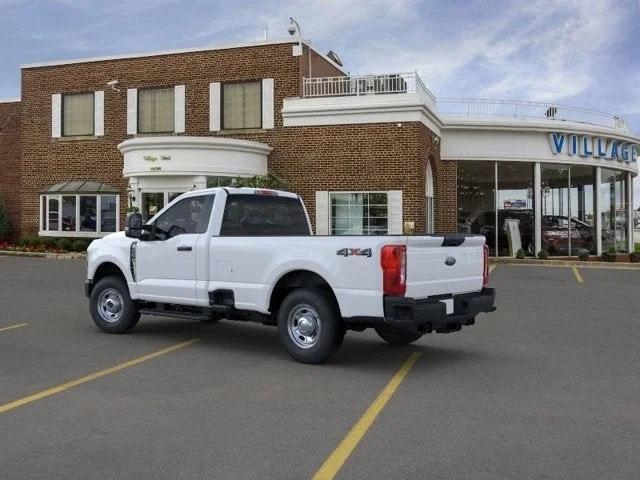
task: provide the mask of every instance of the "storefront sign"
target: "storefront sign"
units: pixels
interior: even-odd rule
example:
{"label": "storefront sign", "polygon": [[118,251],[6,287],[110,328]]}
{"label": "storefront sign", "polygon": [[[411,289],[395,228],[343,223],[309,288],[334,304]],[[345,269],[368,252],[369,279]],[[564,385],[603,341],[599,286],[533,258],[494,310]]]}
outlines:
{"label": "storefront sign", "polygon": [[567,134],[554,132],[548,134],[551,150],[554,155],[559,154],[577,155],[583,157],[593,157],[630,163],[638,161],[638,145],[625,142],[615,139],[585,135]]}

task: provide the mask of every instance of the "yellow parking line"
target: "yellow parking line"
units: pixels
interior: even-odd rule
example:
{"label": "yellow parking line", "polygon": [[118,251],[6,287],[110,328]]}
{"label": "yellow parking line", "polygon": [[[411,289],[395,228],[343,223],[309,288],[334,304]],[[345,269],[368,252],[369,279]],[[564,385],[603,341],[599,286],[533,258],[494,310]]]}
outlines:
{"label": "yellow parking line", "polygon": [[0,328],[0,332],[16,329],[24,327],[28,325],[27,323],[22,323],[20,324],[13,325],[6,327]]}
{"label": "yellow parking line", "polygon": [[200,339],[192,339],[192,340],[180,343],[164,349],[134,359],[77,379],[34,394],[5,404],[0,406],[0,413],[6,412],[47,397],[56,394],[85,383],[120,371],[143,362],[153,359],[165,354],[169,353],[197,342]]}
{"label": "yellow parking line", "polygon": [[352,428],[347,435],[315,474],[312,480],[329,480],[333,479],[353,451],[391,398],[417,359],[421,354],[416,352],[411,354],[398,371]]}
{"label": "yellow parking line", "polygon": [[576,267],[574,266],[573,265],[572,269],[575,276],[577,282],[580,283],[584,283],[583,279],[580,273]]}

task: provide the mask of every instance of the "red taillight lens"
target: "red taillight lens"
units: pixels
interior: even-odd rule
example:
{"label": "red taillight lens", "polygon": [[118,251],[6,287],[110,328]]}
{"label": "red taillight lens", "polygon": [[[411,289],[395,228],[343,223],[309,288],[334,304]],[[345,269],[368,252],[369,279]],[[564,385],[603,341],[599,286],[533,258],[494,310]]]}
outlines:
{"label": "red taillight lens", "polygon": [[483,287],[488,287],[489,281],[489,247],[485,244],[483,247],[484,256],[483,275]]}
{"label": "red taillight lens", "polygon": [[406,246],[402,245],[387,245],[381,248],[381,265],[383,272],[383,292],[385,295],[398,296],[404,296],[406,291]]}

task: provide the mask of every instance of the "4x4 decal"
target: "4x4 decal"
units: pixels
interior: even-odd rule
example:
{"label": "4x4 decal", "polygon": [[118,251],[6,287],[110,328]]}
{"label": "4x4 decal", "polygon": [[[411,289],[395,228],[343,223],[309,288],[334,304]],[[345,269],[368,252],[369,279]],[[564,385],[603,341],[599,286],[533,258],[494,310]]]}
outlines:
{"label": "4x4 decal", "polygon": [[372,256],[372,252],[371,248],[362,249],[356,248],[342,248],[337,251],[337,255],[346,257],[351,256],[363,256],[370,257]]}

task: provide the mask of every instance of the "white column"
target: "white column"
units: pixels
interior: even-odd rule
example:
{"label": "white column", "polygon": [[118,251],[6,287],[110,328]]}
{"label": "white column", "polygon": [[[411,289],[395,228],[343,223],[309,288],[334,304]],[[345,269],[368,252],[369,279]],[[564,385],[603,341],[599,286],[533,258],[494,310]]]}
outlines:
{"label": "white column", "polygon": [[209,83],[209,131],[221,131],[221,84],[218,82]]}
{"label": "white column", "polygon": [[403,190],[393,190],[387,192],[388,204],[388,233],[391,235],[395,234],[399,235],[403,234]]}
{"label": "white column", "polygon": [[596,254],[601,257],[602,254],[602,233],[601,210],[600,194],[601,180],[601,167],[596,167],[596,172],[594,184],[595,210],[595,222],[596,248]]}
{"label": "white column", "polygon": [[542,250],[541,238],[542,220],[541,181],[541,164],[537,161],[534,165],[534,214],[535,236],[535,250],[534,255],[537,256],[537,253]]}
{"label": "white column", "polygon": [[329,235],[329,191],[316,191],[316,203],[315,208],[316,230],[315,235]]}
{"label": "white column", "polygon": [[627,210],[628,220],[628,251],[633,253],[634,249],[634,217],[633,204],[633,180],[631,172],[627,172],[627,186],[628,184],[627,193],[627,200],[628,206]]}

